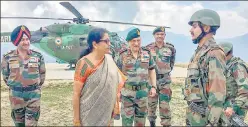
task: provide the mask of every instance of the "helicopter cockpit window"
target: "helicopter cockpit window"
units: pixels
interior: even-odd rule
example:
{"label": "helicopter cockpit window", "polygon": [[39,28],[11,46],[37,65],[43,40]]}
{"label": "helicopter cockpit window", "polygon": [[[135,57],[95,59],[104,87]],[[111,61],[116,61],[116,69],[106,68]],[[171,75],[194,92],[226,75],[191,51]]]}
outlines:
{"label": "helicopter cockpit window", "polygon": [[48,34],[48,29],[44,27],[40,27],[40,32],[42,33],[43,37],[47,36]]}
{"label": "helicopter cockpit window", "polygon": [[69,32],[69,28],[71,26],[67,24],[65,24],[62,29],[63,32],[68,33]]}
{"label": "helicopter cockpit window", "polygon": [[80,46],[83,46],[83,44],[86,39],[87,38],[79,38],[79,42]]}

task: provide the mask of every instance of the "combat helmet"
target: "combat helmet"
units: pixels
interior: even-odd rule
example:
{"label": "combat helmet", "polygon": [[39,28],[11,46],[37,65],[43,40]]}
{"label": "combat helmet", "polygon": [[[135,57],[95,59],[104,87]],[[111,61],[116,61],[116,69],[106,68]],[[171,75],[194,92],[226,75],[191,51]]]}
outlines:
{"label": "combat helmet", "polygon": [[210,32],[208,33],[213,32],[214,35],[216,31],[220,26],[220,17],[218,13],[212,10],[208,9],[201,9],[203,10],[199,10],[194,13],[191,17],[189,22],[187,23],[192,26],[193,22],[199,22],[201,23],[200,25],[199,25],[202,31],[202,32],[197,38],[193,40],[194,45],[195,44],[199,43],[200,40],[207,34],[209,34],[205,32],[204,32],[202,24],[210,26],[211,28]]}
{"label": "combat helmet", "polygon": [[196,11],[191,17],[189,22],[187,23],[190,25],[192,25],[193,22],[198,21],[202,23],[203,24],[210,26],[216,26],[220,27],[220,17],[217,12],[214,11],[209,9],[201,9],[203,10]]}
{"label": "combat helmet", "polygon": [[219,43],[219,45],[222,49],[223,48],[225,55],[228,55],[230,51],[231,52],[233,49],[233,45],[229,42],[223,42]]}

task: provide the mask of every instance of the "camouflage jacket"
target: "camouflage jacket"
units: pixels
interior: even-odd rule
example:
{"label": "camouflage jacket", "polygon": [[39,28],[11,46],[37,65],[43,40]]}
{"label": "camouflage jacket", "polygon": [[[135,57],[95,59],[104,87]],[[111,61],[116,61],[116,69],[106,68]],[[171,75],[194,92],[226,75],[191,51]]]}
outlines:
{"label": "camouflage jacket", "polygon": [[155,65],[154,61],[148,49],[142,48],[140,50],[137,59],[133,56],[131,50],[128,48],[121,52],[120,51],[120,56],[118,60],[117,59],[117,64],[120,69],[123,73],[123,74],[127,76],[127,80],[126,83],[137,84],[144,83],[148,83],[149,77],[148,73],[148,69],[154,69]]}
{"label": "camouflage jacket", "polygon": [[176,50],[173,45],[167,42],[164,44],[162,48],[158,48],[154,42],[150,44],[145,47],[150,50],[151,54],[153,57],[156,64],[156,73],[159,74],[166,74],[171,72],[174,66],[176,54]]}
{"label": "camouflage jacket", "polygon": [[194,102],[202,103],[208,110],[207,114],[208,118],[207,120],[213,124],[217,123],[220,117],[223,110],[223,105],[225,101],[226,95],[226,89],[225,66],[225,55],[223,50],[218,46],[213,38],[211,38],[207,40],[207,41],[202,47],[198,47],[195,52],[191,59],[191,60],[188,66],[187,76],[185,84],[184,94],[187,101]]}
{"label": "camouflage jacket", "polygon": [[18,50],[11,50],[10,52],[4,55],[3,55],[1,67],[2,71],[3,79],[6,84],[11,87],[18,86],[24,86],[36,84],[41,85],[44,83],[45,77],[45,72],[46,72],[44,59],[41,53],[38,52],[33,50],[30,50],[28,54],[28,58],[26,60],[22,60],[19,56],[18,54]]}
{"label": "camouflage jacket", "polygon": [[234,101],[233,106],[237,106],[240,108],[248,108],[248,66],[244,61],[237,57],[232,57],[231,59],[227,61],[227,71],[226,75],[227,81],[227,100],[225,104],[227,106],[231,106],[231,101]]}

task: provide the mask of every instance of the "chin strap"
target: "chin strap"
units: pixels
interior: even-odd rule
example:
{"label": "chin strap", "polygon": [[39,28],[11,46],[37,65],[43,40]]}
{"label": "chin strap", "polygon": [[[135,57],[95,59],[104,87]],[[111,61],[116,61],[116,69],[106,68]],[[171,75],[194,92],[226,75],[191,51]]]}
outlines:
{"label": "chin strap", "polygon": [[197,38],[192,40],[194,44],[198,44],[203,37],[207,34],[211,32],[204,32],[204,31],[203,27],[201,23],[199,23],[199,27],[200,27],[202,32]]}

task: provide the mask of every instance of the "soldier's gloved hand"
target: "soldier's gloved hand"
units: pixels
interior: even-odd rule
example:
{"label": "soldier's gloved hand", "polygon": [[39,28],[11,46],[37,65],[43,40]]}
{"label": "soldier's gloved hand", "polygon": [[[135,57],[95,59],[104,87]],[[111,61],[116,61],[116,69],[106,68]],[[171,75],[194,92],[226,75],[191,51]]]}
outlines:
{"label": "soldier's gloved hand", "polygon": [[154,97],[156,94],[156,89],[153,87],[152,87],[149,92],[149,96],[152,97]]}
{"label": "soldier's gloved hand", "polygon": [[232,116],[231,115],[235,113],[231,107],[227,107],[225,111],[225,114],[228,118]]}

